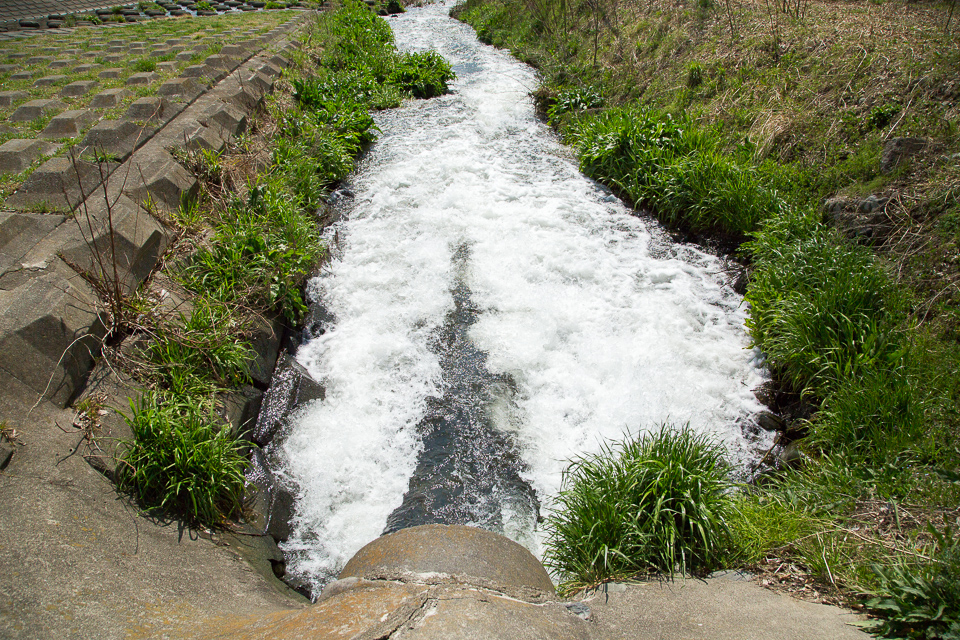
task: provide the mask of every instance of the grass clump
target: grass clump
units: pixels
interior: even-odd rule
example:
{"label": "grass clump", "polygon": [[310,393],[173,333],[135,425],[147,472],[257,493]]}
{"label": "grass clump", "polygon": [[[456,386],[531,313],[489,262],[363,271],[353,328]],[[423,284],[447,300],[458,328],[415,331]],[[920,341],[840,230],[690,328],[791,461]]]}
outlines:
{"label": "grass clump", "polygon": [[567,468],[555,511],[548,517],[545,564],[562,575],[561,591],[570,591],[607,580],[651,573],[707,573],[717,567],[729,544],[728,519],[732,503],[724,448],[708,437],[694,432],[688,425],[680,428],[665,424],[653,431],[602,448],[599,453],[578,458]]}
{"label": "grass clump", "polygon": [[242,444],[231,434],[230,429],[217,414],[211,402],[200,403],[177,395],[158,392],[146,392],[138,403],[131,403],[131,414],[126,419],[134,434],[134,440],[126,444],[126,451],[116,473],[119,489],[135,494],[143,505],[183,515],[193,524],[214,525],[242,515],[245,461]]}

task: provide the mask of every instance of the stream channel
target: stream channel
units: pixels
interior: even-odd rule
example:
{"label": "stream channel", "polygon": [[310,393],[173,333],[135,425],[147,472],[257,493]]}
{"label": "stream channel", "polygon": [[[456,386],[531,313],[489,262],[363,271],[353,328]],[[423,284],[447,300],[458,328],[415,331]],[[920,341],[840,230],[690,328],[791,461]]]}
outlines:
{"label": "stream channel", "polygon": [[327,231],[334,258],[309,285],[316,322],[295,357],[325,389],[325,397],[297,408],[287,436],[270,447],[275,473],[296,495],[291,537],[283,545],[289,571],[318,592],[360,547],[386,532],[425,523],[472,524],[505,534],[541,556],[542,527],[537,524],[561,486],[561,473],[573,456],[598,450],[602,443],[670,421],[714,434],[728,446],[732,460],[743,466],[770,444],[766,435],[749,435],[752,416],[762,409],[752,392],[766,375],[744,329],[745,308],[718,259],[695,246],[675,243],[648,215],[637,215],[602,187],[579,174],[575,157],[534,114],[530,91],[536,87],[536,72],[505,53],[479,43],[471,29],[447,17],[448,7],[433,4],[390,19],[400,50],[437,50],[451,62],[458,76],[448,96],[416,101],[375,115],[382,133],[344,189],[333,195],[340,220]]}

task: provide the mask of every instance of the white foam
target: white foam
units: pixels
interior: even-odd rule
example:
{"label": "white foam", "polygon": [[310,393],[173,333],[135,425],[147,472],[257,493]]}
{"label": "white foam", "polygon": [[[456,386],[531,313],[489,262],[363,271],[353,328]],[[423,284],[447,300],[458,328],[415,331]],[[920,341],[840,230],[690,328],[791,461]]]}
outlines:
{"label": "white foam", "polygon": [[[733,451],[743,453],[744,443],[735,421],[760,409],[750,390],[764,377],[745,336],[740,299],[724,284],[719,260],[690,247],[671,247],[651,223],[634,215],[577,171],[575,162],[547,128],[534,120],[527,91],[535,85],[534,72],[500,52],[475,44],[468,28],[449,21],[436,6],[391,20],[402,48],[435,48],[462,68],[482,68],[481,73],[462,73],[452,95],[378,115],[383,133],[352,187],[357,196],[337,234],[344,239],[342,255],[313,286],[337,318],[334,328],[302,348],[297,358],[327,387],[327,400],[307,408],[286,447],[286,476],[300,487],[294,537],[285,548],[295,552],[292,571],[323,577],[334,574],[355,551],[381,533],[389,513],[400,504],[420,448],[414,429],[441,380],[437,360],[428,347],[430,336],[452,306],[452,253],[464,242],[471,247],[466,281],[481,312],[469,335],[488,356],[488,369],[512,376],[519,390],[509,409],[498,412],[502,429],[513,432],[527,467],[523,474],[546,503],[559,487],[561,471],[572,456],[597,449],[601,442],[666,421],[688,422],[723,439]],[[511,513],[505,526],[509,535],[538,550],[529,514]]]}

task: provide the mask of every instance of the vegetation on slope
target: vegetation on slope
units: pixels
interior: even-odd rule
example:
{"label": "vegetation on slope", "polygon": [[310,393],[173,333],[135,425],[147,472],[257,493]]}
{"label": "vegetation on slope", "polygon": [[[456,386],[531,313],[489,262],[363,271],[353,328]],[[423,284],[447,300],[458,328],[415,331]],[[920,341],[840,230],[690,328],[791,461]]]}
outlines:
{"label": "vegetation on slope", "polygon": [[[769,473],[734,498],[726,562],[754,567],[796,566],[815,579],[818,596],[863,603],[886,620],[877,632],[904,637],[946,637],[957,632],[956,591],[944,577],[956,573],[955,536],[960,491],[957,395],[960,390],[960,258],[957,253],[960,212],[960,45],[948,22],[950,5],[893,1],[861,3],[722,1],[621,3],[615,0],[468,0],[454,10],[486,41],[508,48],[540,69],[542,84],[535,95],[540,112],[576,150],[583,170],[673,227],[738,254],[749,266],[750,335],[765,354],[777,386],[770,403],[789,419],[791,436],[802,435],[803,465]],[[575,585],[603,579],[595,564],[586,572],[573,563],[554,565]],[[915,138],[912,156],[896,157],[888,143],[900,137]],[[564,491],[581,491],[577,462]],[[768,580],[788,582],[791,578],[775,569]],[[572,510],[551,520],[552,534]],[[603,464],[619,465],[612,449]],[[640,509],[615,512],[646,518]]]}
{"label": "vegetation on slope", "polygon": [[402,54],[396,52],[390,27],[363,4],[349,0],[335,11],[322,13],[304,36],[304,43],[248,135],[237,140],[224,155],[204,151],[180,155],[206,186],[199,202],[185,204],[174,221],[196,242],[190,256],[169,272],[193,295],[189,317],[167,318],[143,301],[135,329],[148,338],[133,369],[151,388],[132,408],[128,421],[134,434],[117,469],[118,486],[134,494],[145,508],[162,508],[196,525],[215,526],[242,516],[246,450],[251,446],[217,414],[218,394],[249,381],[249,366],[253,359],[250,328],[257,318],[281,316],[295,324],[306,311],[302,287],[325,254],[316,215],[331,187],[353,170],[355,157],[375,136],[376,128],[368,110],[398,106],[405,96],[427,97],[444,93],[453,74],[447,62],[434,53]]}

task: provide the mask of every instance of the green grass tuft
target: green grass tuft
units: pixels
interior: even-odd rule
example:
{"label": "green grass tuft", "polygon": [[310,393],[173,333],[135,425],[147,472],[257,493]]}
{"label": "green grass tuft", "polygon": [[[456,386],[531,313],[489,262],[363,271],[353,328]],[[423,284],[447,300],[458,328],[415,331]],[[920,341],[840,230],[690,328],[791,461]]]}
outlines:
{"label": "green grass tuft", "polygon": [[575,459],[565,473],[563,488],[557,499],[557,508],[548,516],[545,564],[562,576],[561,590],[571,590],[608,580],[655,572],[672,575],[676,572],[702,574],[715,569],[726,550],[729,540],[728,520],[732,503],[724,448],[710,438],[696,433],[687,426],[679,428],[665,424],[654,431],[603,447],[599,453]]}

